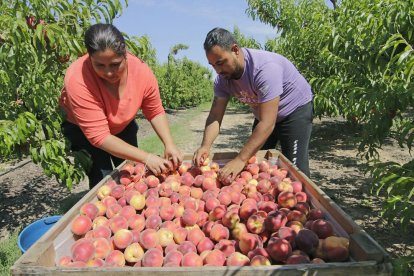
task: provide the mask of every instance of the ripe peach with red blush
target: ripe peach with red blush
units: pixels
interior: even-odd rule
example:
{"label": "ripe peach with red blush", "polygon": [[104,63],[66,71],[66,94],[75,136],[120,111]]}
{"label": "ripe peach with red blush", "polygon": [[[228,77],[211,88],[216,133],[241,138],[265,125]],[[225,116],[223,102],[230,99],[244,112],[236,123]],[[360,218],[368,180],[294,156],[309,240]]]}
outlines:
{"label": "ripe peach with red blush", "polygon": [[78,215],[72,222],[71,227],[71,231],[75,234],[80,236],[86,234],[92,227],[92,223],[91,219],[87,216],[83,215]]}

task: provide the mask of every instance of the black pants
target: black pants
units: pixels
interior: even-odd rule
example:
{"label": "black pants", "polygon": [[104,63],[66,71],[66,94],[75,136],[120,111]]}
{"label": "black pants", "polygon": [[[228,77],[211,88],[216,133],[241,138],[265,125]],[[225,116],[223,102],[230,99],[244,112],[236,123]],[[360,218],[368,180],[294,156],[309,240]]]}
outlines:
{"label": "black pants", "polygon": [[[66,138],[71,142],[71,150],[76,151],[84,149],[90,154],[93,162],[92,167],[87,174],[89,179],[89,187],[91,188],[95,186],[104,176],[108,174],[116,167],[124,161],[117,157],[111,155],[105,151],[92,145],[85,136],[81,129],[76,125],[66,121],[64,121],[61,126],[62,132]],[[123,131],[116,135],[117,137],[130,144],[137,147],[138,145],[137,134],[138,130],[138,126],[135,120],[132,120]]]}
{"label": "black pants", "polygon": [[[309,145],[312,128],[313,112],[313,103],[309,102],[295,110],[295,111],[283,120],[277,123],[273,131],[261,149],[264,150],[271,149],[275,149],[278,142],[280,142],[281,150],[282,154],[284,155],[304,173],[308,176],[310,175],[309,166]],[[259,120],[255,119],[252,130],[256,127]]]}

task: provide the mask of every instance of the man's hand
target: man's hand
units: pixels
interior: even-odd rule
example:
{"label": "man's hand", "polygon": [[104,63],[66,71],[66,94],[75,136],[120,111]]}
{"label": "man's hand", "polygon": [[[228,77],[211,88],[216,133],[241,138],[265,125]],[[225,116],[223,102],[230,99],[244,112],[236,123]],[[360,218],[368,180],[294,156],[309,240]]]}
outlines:
{"label": "man's hand", "polygon": [[198,167],[202,166],[204,162],[209,156],[209,149],[205,147],[201,146],[195,152],[193,156],[193,164]]}
{"label": "man's hand", "polygon": [[238,158],[235,158],[227,163],[218,173],[218,177],[220,181],[225,181],[229,183],[233,181],[236,177],[243,169],[245,166],[245,162]]}

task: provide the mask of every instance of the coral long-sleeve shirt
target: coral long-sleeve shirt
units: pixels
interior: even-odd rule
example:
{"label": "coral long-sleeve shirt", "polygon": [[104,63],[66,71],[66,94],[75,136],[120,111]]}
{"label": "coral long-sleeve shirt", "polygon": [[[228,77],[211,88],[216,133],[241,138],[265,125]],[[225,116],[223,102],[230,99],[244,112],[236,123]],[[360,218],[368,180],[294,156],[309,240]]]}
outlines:
{"label": "coral long-sleeve shirt", "polygon": [[88,55],[84,55],[69,66],[64,79],[64,87],[60,99],[60,105],[66,113],[66,120],[79,126],[92,145],[99,147],[110,134],[115,135],[121,132],[135,117],[140,108],[148,121],[150,121],[158,115],[165,113],[161,100],[157,81],[151,69],[141,60],[128,52],[127,57],[128,75],[125,90],[121,98],[117,99],[109,94],[102,81],[95,73]]}

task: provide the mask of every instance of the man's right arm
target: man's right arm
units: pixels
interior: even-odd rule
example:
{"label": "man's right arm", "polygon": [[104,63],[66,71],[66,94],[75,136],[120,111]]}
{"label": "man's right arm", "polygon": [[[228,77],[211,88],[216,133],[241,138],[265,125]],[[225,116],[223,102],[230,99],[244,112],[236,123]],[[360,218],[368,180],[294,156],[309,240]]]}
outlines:
{"label": "man's right arm", "polygon": [[208,157],[210,149],[214,141],[219,134],[220,128],[229,99],[224,97],[217,97],[215,96],[206,122],[205,127],[203,138],[201,145],[198,150],[194,153],[193,161],[195,165],[200,166],[204,161]]}

